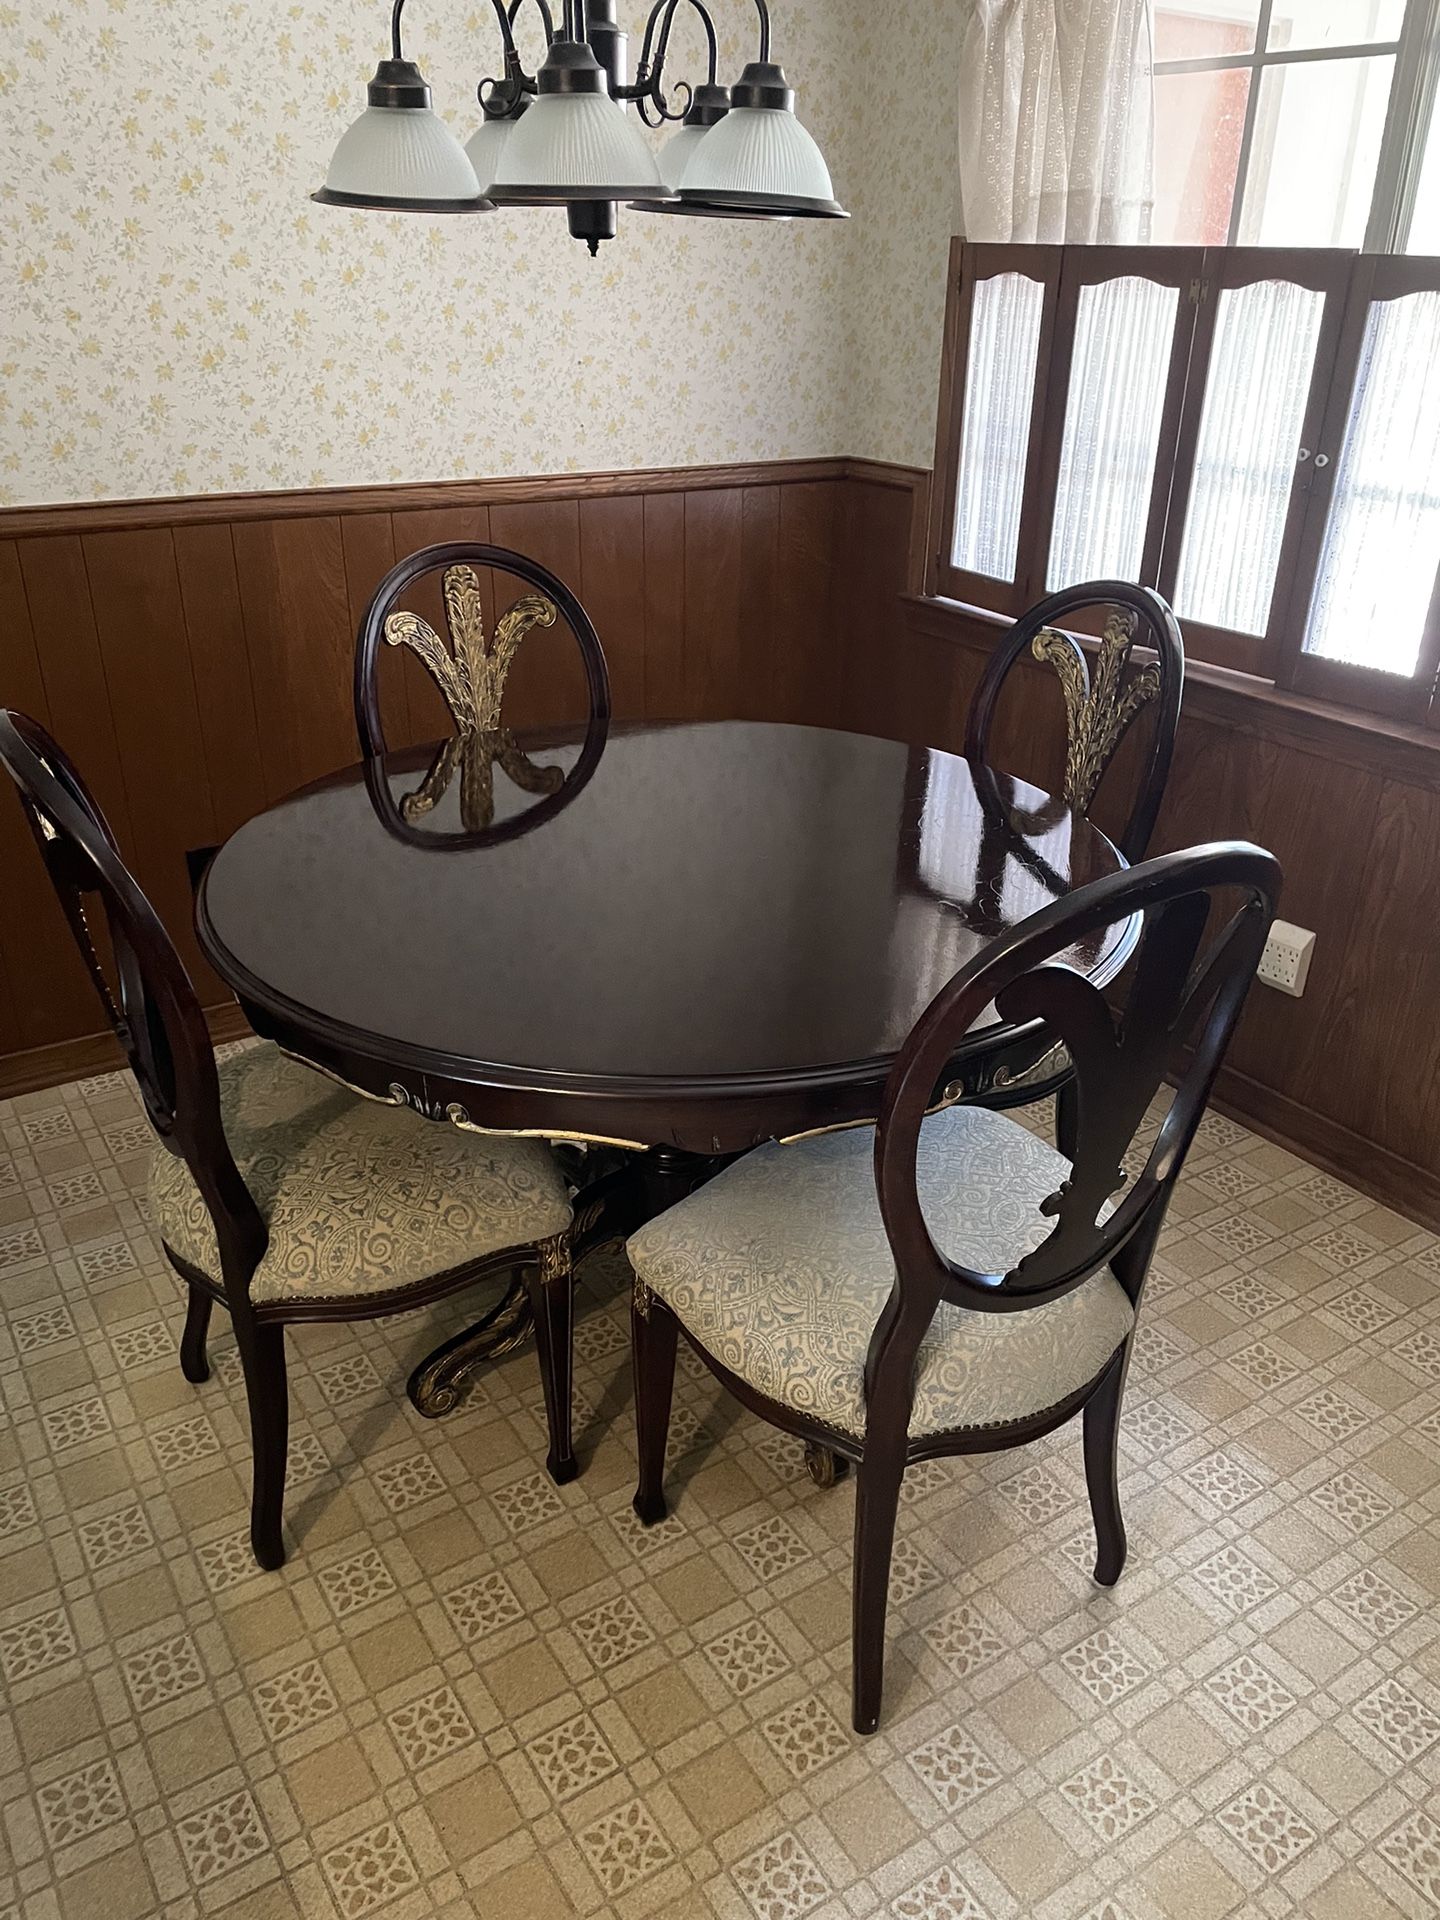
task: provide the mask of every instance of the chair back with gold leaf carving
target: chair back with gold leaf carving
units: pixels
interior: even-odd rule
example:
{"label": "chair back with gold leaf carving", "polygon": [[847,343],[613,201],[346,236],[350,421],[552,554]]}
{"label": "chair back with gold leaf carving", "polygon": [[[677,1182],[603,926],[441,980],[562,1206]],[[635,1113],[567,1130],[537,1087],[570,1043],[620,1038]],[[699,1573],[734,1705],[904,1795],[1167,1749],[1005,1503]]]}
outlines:
{"label": "chair back with gold leaf carving", "polygon": [[0,767],[13,780],[28,824],[107,1021],[119,1042],[140,1093],[147,1121],[166,1150],[185,1161],[213,1220],[231,1311],[247,1306],[249,1278],[265,1251],[268,1229],[233,1160],[224,1130],[215,1060],[206,1021],[191,979],[165,928],[127,867],[104,814],[69,757],[39,722],[15,710],[0,709]]}
{"label": "chair back with gold leaf carving", "polygon": [[[1129,863],[1143,858],[1161,805],[1172,756],[1184,678],[1184,648],[1178,624],[1168,604],[1151,589],[1119,581],[1096,581],[1073,586],[1046,598],[1020,617],[989,659],[968,717],[964,751],[971,760],[988,761],[991,729],[1001,690],[1013,666],[1027,658],[1052,668],[1059,679],[1066,719],[1066,750],[1062,797],[1076,812],[1088,814],[1105,771],[1133,723],[1144,713],[1151,730],[1130,813],[1115,842]],[[1086,631],[1096,610],[1105,614],[1099,637],[1090,638]]]}
{"label": "chair back with gold leaf carving", "polygon": [[[523,791],[551,798],[576,784],[559,766],[537,765],[502,719],[505,684],[517,653],[528,632],[563,622],[575,639],[585,677],[589,709],[585,750],[586,778],[610,720],[611,694],[604,652],[593,624],[574,592],[549,569],[519,552],[481,542],[451,542],[423,548],[396,565],[379,584],[368,605],[358,633],[354,689],[357,730],[366,765],[377,766],[388,751],[381,709],[379,667],[383,647],[407,649],[419,659],[443,698],[455,731],[435,752],[418,786],[399,801],[399,816],[408,826],[434,810],[458,774],[461,834],[444,836],[451,843],[490,833],[494,812],[495,764]],[[440,573],[446,635],[443,639],[424,617],[401,606],[402,597],[424,576]],[[495,620],[492,633],[486,633],[479,569],[510,576],[526,587]]]}

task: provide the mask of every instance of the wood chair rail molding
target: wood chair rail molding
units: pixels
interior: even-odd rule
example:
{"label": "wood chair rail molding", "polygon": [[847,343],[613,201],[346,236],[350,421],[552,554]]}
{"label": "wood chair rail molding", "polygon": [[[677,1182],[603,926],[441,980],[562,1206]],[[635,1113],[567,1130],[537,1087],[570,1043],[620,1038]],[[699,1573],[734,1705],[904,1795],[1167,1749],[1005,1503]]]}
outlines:
{"label": "wood chair rail molding", "polygon": [[694,466],[469,478],[444,481],[43,504],[0,508],[0,540],[222,523],[537,503],[856,479],[909,492],[930,477],[919,470],[861,458],[836,456]]}

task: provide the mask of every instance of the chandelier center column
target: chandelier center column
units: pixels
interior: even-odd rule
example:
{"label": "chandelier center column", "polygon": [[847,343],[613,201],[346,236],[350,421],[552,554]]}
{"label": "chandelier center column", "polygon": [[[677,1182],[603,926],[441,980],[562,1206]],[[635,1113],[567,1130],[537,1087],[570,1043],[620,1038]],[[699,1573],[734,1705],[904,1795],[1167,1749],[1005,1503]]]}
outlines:
{"label": "chandelier center column", "polygon": [[[627,35],[618,25],[615,0],[585,0],[583,11],[583,32],[597,61],[605,72],[612,97],[618,98],[620,88],[628,84]],[[571,236],[585,241],[593,258],[601,241],[615,238],[617,230],[617,203],[612,201],[572,202],[568,208],[568,226]]]}

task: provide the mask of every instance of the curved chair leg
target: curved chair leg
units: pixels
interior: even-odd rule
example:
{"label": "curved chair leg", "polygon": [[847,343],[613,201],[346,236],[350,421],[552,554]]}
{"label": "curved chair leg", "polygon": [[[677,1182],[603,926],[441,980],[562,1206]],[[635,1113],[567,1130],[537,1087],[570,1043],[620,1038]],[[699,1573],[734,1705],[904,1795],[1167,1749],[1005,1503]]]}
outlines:
{"label": "curved chair leg", "polygon": [[547,1469],[554,1483],[564,1484],[574,1479],[579,1471],[572,1446],[573,1263],[569,1235],[560,1235],[539,1245],[537,1263],[524,1269],[530,1290],[536,1340],[548,1425]]}
{"label": "curved chair leg", "polygon": [[644,1292],[637,1284],[632,1303],[632,1345],[639,1472],[633,1508],[642,1523],[648,1526],[665,1519],[664,1472],[673,1387],[679,1322],[660,1300]]}
{"label": "curved chair leg", "polygon": [[250,1414],[253,1457],[251,1540],[256,1562],[265,1570],[277,1570],[284,1562],[282,1519],[288,1444],[288,1391],[282,1326],[252,1326],[243,1331],[237,1326]]}
{"label": "curved chair leg", "polygon": [[867,1448],[857,1469],[852,1618],[852,1717],[855,1730],[863,1735],[874,1732],[878,1724],[883,1686],[885,1634],[891,1559],[904,1463],[903,1449],[887,1455]]}
{"label": "curved chair leg", "polygon": [[188,1286],[188,1300],[186,1318],[180,1350],[182,1372],[187,1380],[197,1385],[207,1380],[210,1372],[206,1350],[206,1340],[213,1301],[209,1294],[191,1282]]}
{"label": "curved chair leg", "polygon": [[1083,1438],[1086,1478],[1097,1541],[1096,1582],[1108,1587],[1117,1583],[1126,1561],[1127,1543],[1118,1490],[1118,1441],[1119,1419],[1130,1349],[1127,1339],[1083,1408]]}

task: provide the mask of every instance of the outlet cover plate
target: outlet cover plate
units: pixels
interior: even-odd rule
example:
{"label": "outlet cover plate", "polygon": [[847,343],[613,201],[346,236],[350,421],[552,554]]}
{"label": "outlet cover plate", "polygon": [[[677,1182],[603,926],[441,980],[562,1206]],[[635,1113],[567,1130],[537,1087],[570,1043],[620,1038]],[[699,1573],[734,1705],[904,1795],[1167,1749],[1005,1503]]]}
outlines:
{"label": "outlet cover plate", "polygon": [[1305,988],[1315,941],[1314,932],[1278,919],[1273,924],[1260,962],[1258,977],[1267,984],[1294,997],[1302,997]]}

